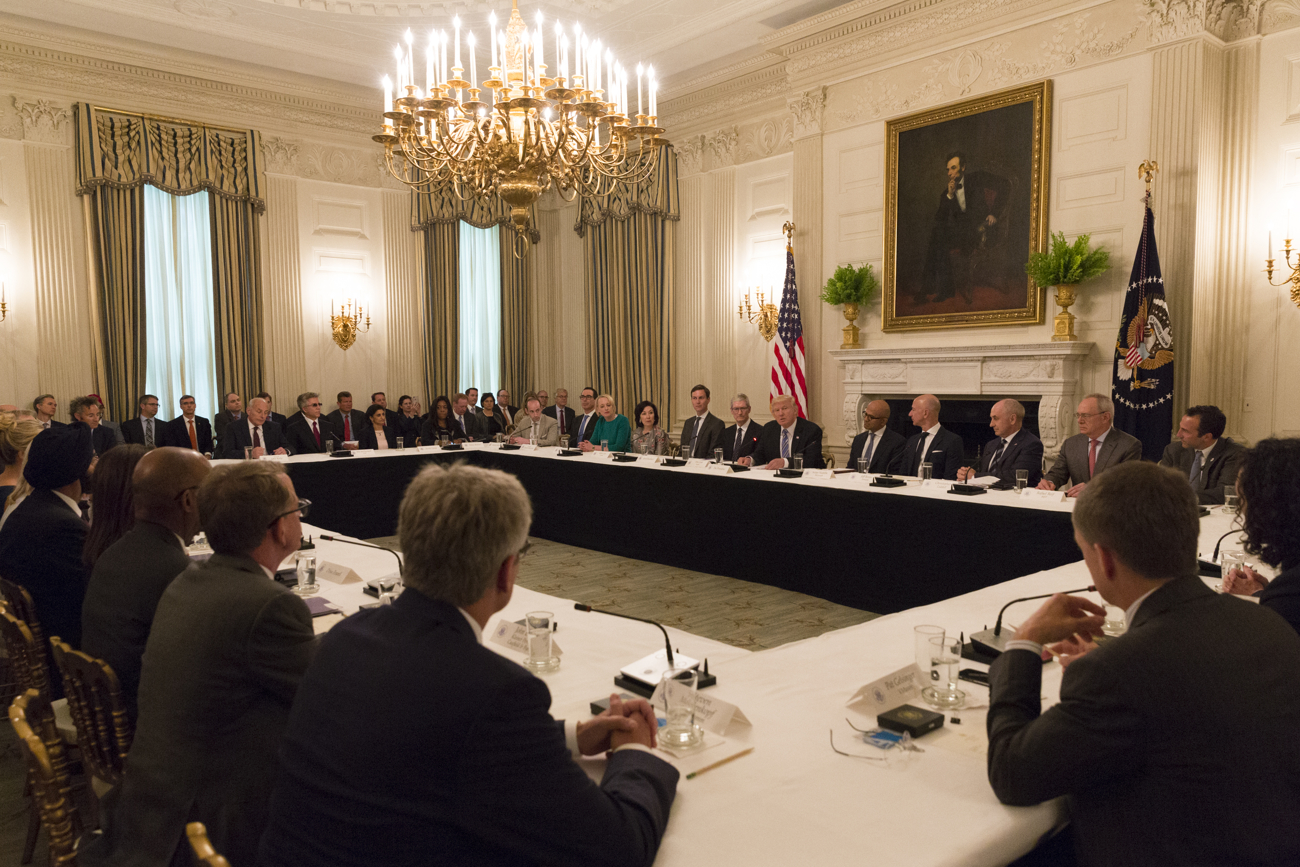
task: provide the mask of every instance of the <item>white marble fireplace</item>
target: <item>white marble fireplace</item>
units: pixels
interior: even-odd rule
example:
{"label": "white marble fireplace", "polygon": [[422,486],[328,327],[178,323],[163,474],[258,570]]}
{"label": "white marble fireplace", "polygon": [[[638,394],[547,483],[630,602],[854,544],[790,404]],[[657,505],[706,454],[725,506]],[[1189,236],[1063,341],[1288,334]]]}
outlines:
{"label": "white marble fireplace", "polygon": [[1063,439],[1075,431],[1073,416],[1078,400],[1082,398],[1081,363],[1095,350],[1092,342],[1051,342],[1043,343],[952,348],[943,347],[830,350],[841,370],[842,408],[847,443],[860,431],[864,404],[873,399],[907,398],[930,392],[943,399],[996,399],[1007,397],[1039,401],[1039,425],[1046,455],[1055,455]]}

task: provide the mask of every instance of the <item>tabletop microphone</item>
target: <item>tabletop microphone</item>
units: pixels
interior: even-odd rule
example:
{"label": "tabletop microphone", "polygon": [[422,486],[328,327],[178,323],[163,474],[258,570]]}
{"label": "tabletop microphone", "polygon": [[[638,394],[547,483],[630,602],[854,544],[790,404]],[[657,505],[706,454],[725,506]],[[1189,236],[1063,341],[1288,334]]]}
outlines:
{"label": "tabletop microphone", "polygon": [[[1049,593],[1014,599],[1002,607],[992,630],[987,629],[971,634],[971,644],[973,649],[991,657],[995,657],[1004,651],[1006,643],[1012,639],[1010,632],[1006,637],[1002,633],[1002,622],[1005,612],[1011,605],[1023,602],[1049,598],[1057,593]],[[1063,592],[1067,595],[1078,593],[1095,591],[1095,586],[1091,585],[1086,587]]]}
{"label": "tabletop microphone", "polygon": [[400,554],[389,548],[365,542],[353,540],[329,534],[320,534],[318,538],[324,540],[343,543],[385,551],[391,554],[397,559],[399,568],[399,577],[403,576],[403,562]]}
{"label": "tabletop microphone", "polygon": [[[669,637],[665,627],[656,621],[618,612],[599,609],[580,603],[575,603],[575,611],[599,613],[632,620],[652,625],[660,629],[664,636],[667,667],[654,659],[656,654],[652,654],[622,669],[614,678],[616,686],[647,698],[651,697],[663,672],[677,666]],[[683,656],[680,663],[685,668],[698,668],[697,688],[701,689],[716,685],[717,677],[709,672],[707,658],[701,665],[697,660]]]}

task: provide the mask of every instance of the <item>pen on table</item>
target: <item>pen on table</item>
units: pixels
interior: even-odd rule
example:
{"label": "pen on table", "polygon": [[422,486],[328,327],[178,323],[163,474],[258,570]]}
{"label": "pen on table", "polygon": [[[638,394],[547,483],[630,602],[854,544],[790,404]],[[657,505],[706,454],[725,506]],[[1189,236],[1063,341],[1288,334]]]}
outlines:
{"label": "pen on table", "polygon": [[686,775],[686,779],[692,779],[710,770],[714,769],[750,753],[753,751],[754,747],[750,747],[742,751],[733,755],[713,763]]}

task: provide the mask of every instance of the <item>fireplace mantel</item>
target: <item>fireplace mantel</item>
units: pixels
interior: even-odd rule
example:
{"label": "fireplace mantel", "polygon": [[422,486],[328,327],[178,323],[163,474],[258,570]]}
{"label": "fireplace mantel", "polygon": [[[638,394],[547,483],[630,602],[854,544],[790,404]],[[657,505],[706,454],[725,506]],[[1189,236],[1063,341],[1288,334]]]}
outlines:
{"label": "fireplace mantel", "polygon": [[1063,438],[1073,432],[1072,417],[1078,400],[1082,398],[1081,367],[1096,345],[1090,342],[1052,342],[1044,343],[963,347],[935,347],[829,350],[842,371],[842,407],[847,443],[860,431],[864,405],[872,399],[911,397],[928,392],[945,399],[1014,397],[1040,400],[1038,422],[1046,454],[1055,454]]}

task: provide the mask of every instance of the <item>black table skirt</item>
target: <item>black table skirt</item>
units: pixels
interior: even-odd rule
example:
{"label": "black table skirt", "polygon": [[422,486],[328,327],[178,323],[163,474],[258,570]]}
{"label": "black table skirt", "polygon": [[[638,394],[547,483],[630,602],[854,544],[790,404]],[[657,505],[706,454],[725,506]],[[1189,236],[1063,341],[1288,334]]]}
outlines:
{"label": "black table skirt", "polygon": [[415,454],[375,459],[357,457],[288,465],[299,496],[313,500],[309,523],[364,539],[395,534],[399,503],[409,480],[429,461],[463,460],[508,471],[521,479],[535,507],[531,535],[558,542],[666,565],[768,584],[878,613],[889,613],[935,602],[990,585],[1080,559],[1068,513],[993,505],[957,497],[940,500],[878,492],[748,480],[743,474],[722,476],[588,462],[580,459],[547,459],[504,452],[470,451],[457,454]]}

